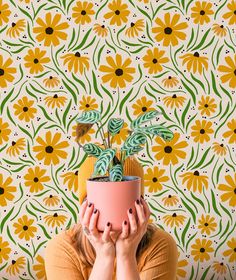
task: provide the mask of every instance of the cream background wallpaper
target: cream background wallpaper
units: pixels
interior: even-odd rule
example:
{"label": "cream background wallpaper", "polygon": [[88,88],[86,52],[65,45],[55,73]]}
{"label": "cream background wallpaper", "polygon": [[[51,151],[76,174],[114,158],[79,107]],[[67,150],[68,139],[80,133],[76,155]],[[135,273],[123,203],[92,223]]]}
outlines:
{"label": "cream background wallpaper", "polygon": [[[131,121],[147,110],[158,109],[162,114],[151,123],[164,124],[174,132],[174,139],[168,143],[157,137],[149,137],[147,147],[136,156],[144,169],[145,196],[152,211],[151,221],[172,234],[177,243],[179,254],[177,279],[224,279],[231,280],[236,279],[236,150],[236,97],[236,1],[188,1],[182,0],[154,1],[142,0],[86,1],[62,0],[14,1],[0,0],[0,220],[0,278],[5,280],[26,279],[46,279],[44,267],[44,248],[51,237],[77,222],[79,210],[78,183],[78,171],[86,156],[75,141],[76,118],[85,110],[95,109],[100,110],[105,132],[110,117],[122,117],[125,121],[125,126],[113,140],[117,147],[128,135],[127,131]],[[103,142],[95,126],[81,140],[82,144],[92,141]]]}

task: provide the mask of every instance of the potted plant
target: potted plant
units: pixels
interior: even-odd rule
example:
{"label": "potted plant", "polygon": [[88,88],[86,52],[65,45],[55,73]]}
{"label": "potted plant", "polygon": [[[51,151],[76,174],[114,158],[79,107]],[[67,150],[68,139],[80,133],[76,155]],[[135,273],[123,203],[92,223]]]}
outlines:
{"label": "potted plant", "polygon": [[[83,111],[81,116],[76,119],[77,125],[77,143],[87,155],[97,158],[94,167],[94,172],[91,177],[87,179],[87,198],[89,202],[93,203],[95,208],[99,210],[99,216],[97,226],[98,230],[103,231],[108,220],[112,225],[112,231],[121,230],[123,221],[128,220],[127,211],[131,207],[137,221],[137,215],[134,204],[135,200],[140,198],[140,186],[141,178],[137,176],[123,176],[125,160],[141,151],[144,147],[150,135],[161,136],[165,141],[170,141],[173,137],[172,131],[161,125],[141,126],[145,123],[151,120],[161,113],[156,110],[152,110],[144,113],[131,122],[131,130],[129,130],[129,135],[124,142],[120,149],[120,157],[117,156],[117,148],[112,147],[112,137],[116,135],[122,128],[124,124],[124,120],[119,118],[111,118],[108,122],[107,130],[108,136],[106,140],[101,121],[101,115],[99,111],[94,110]],[[103,141],[104,148],[92,143],[88,143],[82,146],[78,139],[86,134],[95,123],[97,125]],[[109,176],[104,176],[107,172]]]}

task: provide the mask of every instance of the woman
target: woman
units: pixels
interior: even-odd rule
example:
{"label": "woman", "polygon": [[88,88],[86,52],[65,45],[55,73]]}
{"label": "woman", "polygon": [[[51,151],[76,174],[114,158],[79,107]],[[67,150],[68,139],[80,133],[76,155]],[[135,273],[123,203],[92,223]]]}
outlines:
{"label": "woman", "polygon": [[47,280],[88,280],[110,280],[114,279],[121,280],[175,280],[177,267],[177,247],[175,242],[171,235],[152,224],[148,224],[148,220],[150,216],[150,211],[148,205],[142,197],[135,202],[135,208],[138,218],[138,223],[136,223],[135,215],[127,210],[127,213],[129,221],[124,221],[122,225],[122,230],[118,232],[112,230],[112,225],[108,222],[103,232],[98,231],[96,227],[99,211],[95,209],[92,203],[88,203],[86,199],[82,204],[79,215],[80,222],[72,228],[57,235],[47,243],[45,251],[45,265]]}

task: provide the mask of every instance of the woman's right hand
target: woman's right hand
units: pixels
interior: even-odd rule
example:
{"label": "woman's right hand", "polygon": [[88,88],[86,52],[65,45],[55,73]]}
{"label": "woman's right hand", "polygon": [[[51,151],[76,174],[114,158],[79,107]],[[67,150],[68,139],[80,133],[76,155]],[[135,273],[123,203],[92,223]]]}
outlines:
{"label": "woman's right hand", "polygon": [[[91,202],[88,206],[88,202],[87,199],[82,203],[79,215],[80,222],[83,228],[85,226],[89,229],[90,233],[89,235],[86,235],[90,242],[94,248],[96,253],[96,256],[115,258],[115,245],[112,240],[110,236],[111,224],[105,226],[104,232],[99,232],[97,228],[97,224],[99,213],[98,209],[94,209],[94,206]],[[94,210],[97,210],[95,214]]]}

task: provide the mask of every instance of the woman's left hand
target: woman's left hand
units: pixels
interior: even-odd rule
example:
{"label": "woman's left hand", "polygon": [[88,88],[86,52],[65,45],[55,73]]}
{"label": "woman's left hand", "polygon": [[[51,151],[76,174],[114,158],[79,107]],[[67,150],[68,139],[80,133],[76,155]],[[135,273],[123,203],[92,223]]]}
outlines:
{"label": "woman's left hand", "polygon": [[[151,213],[149,209],[148,205],[144,199],[140,198],[139,203],[135,202],[135,208],[137,213],[138,219],[138,225],[135,218],[134,213],[130,214],[129,209],[127,210],[129,221],[130,222],[125,225],[123,221],[122,227],[122,231],[120,235],[118,237],[115,244],[116,244],[116,256],[121,257],[126,257],[130,256],[135,257],[137,248],[139,243],[146,232],[147,230],[148,221]],[[141,199],[141,204],[140,202]]]}

